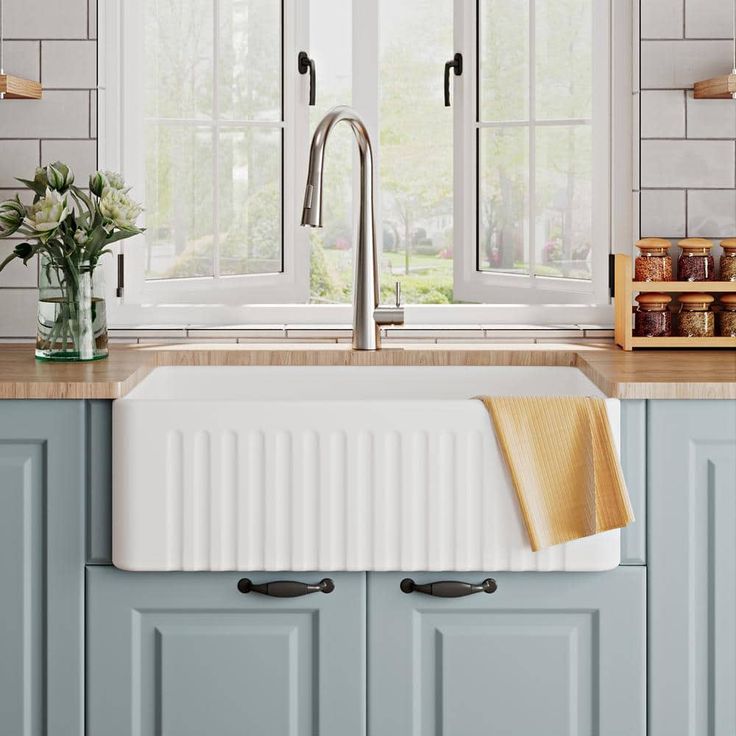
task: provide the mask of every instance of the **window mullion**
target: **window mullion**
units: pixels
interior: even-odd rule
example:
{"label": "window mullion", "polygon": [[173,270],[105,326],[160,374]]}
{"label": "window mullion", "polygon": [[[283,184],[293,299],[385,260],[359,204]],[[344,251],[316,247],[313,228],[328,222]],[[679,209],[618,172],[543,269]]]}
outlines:
{"label": "window mullion", "polygon": [[536,0],[529,0],[529,144],[529,178],[528,187],[529,231],[528,235],[529,249],[529,275],[533,280],[536,274],[536,75]]}
{"label": "window mullion", "polygon": [[[352,11],[352,28],[353,58],[352,62],[353,96],[352,105],[360,114],[367,126],[371,138],[374,168],[374,206],[376,225],[375,230],[377,253],[383,253],[382,198],[380,175],[380,162],[381,158],[379,129],[379,94],[380,90],[379,55],[380,0],[353,0]],[[359,176],[356,151],[354,158],[353,214],[355,222],[359,218],[358,207]]]}
{"label": "window mullion", "polygon": [[220,0],[213,0],[213,109],[212,113],[214,124],[211,129],[213,138],[212,145],[213,165],[212,163],[213,180],[213,277],[218,280],[221,275],[220,250],[220,201],[219,197],[220,161],[220,130],[219,126],[220,118],[220,81],[219,60],[221,39],[220,34]]}

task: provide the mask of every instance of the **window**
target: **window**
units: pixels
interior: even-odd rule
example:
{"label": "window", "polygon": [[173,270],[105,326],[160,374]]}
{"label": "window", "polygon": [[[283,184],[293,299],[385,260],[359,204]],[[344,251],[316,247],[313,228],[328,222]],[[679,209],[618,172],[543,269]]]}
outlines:
{"label": "window", "polygon": [[[109,167],[120,167],[146,205],[146,235],[124,244],[126,280],[122,307],[195,305],[238,309],[250,304],[342,305],[351,301],[353,226],[357,201],[354,146],[349,128],[337,129],[328,147],[323,230],[305,231],[298,224],[310,134],[321,117],[335,104],[352,104],[369,124],[377,166],[376,201],[382,293],[387,298],[398,280],[408,304],[606,304],[606,262],[612,240],[612,203],[631,200],[611,183],[625,180],[612,168],[612,149],[626,137],[627,124],[612,127],[615,59],[630,54],[629,16],[608,0],[107,0],[107,38],[102,38],[102,158]],[[317,66],[317,105],[308,107],[309,79],[297,73],[297,54],[306,49]],[[452,108],[444,107],[443,66],[457,51],[463,53],[463,75],[452,77]],[[630,86],[617,86],[628,93],[620,109],[630,109]],[[630,216],[628,205],[619,212],[620,222]]]}

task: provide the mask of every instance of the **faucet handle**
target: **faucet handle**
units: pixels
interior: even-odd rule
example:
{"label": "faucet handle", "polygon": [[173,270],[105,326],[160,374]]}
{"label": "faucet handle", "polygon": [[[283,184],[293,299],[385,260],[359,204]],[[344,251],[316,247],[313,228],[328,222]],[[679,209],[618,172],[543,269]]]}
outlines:
{"label": "faucet handle", "polygon": [[399,281],[395,281],[395,306],[378,306],[374,311],[374,319],[376,324],[381,326],[390,325],[404,325],[404,309],[401,305],[401,285]]}

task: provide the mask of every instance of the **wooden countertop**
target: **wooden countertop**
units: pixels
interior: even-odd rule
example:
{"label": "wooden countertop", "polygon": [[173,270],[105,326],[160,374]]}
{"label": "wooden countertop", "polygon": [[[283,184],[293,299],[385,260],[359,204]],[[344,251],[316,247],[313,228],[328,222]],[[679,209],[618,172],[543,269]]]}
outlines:
{"label": "wooden countertop", "polygon": [[414,344],[401,346],[391,345],[376,353],[353,352],[347,344],[281,344],[268,345],[198,344],[120,346],[112,348],[109,359],[91,363],[50,363],[35,361],[31,345],[0,345],[0,399],[113,399],[123,397],[156,366],[197,365],[258,365],[291,366],[326,365],[387,366],[500,365],[577,367],[609,397],[625,399],[736,399],[736,351],[641,351],[627,353],[613,346],[593,346],[564,343],[539,345],[459,344],[448,345]]}

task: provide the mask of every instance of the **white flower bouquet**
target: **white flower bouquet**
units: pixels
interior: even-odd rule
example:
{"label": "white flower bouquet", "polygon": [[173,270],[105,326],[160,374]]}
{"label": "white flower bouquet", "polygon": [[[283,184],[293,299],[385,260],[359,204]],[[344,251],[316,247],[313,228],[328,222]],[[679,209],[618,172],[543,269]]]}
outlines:
{"label": "white flower bouquet", "polygon": [[103,296],[97,293],[93,277],[100,258],[110,251],[109,245],[144,232],[135,224],[143,208],[129,196],[129,189],[118,173],[99,170],[89,178],[89,193],[75,185],[74,173],[65,163],[57,162],[36,170],[33,180],[17,179],[35,194],[30,205],[22,204],[20,197],[0,203],[0,238],[19,237],[24,238],[0,264],[0,271],[17,258],[27,265],[36,254],[41,258],[40,280],[39,325],[36,355],[40,358],[59,360],[89,360],[107,356],[107,338]]}

